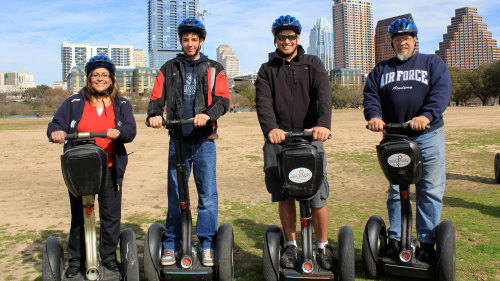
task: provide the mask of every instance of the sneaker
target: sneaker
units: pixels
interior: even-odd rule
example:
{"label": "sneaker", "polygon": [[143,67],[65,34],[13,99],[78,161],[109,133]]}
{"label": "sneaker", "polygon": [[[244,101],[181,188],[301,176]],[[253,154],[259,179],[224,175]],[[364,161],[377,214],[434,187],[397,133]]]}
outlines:
{"label": "sneaker", "polygon": [[76,276],[80,271],[80,267],[72,265],[68,265],[70,266],[66,269],[65,276],[67,279],[72,278]]}
{"label": "sneaker", "polygon": [[284,253],[283,254],[280,259],[280,263],[282,267],[287,268],[294,268],[297,261],[297,246],[292,245],[288,245],[285,249]]}
{"label": "sneaker", "polygon": [[163,266],[167,266],[174,265],[176,261],[175,258],[175,252],[172,250],[164,250],[161,260],[161,265]]}
{"label": "sneaker", "polygon": [[417,256],[417,260],[427,263],[433,263],[436,257],[436,252],[434,248],[434,244],[432,243],[424,243],[420,242],[420,246],[418,250]]}
{"label": "sneaker", "polygon": [[318,248],[318,261],[321,267],[327,270],[329,270],[333,268],[334,258],[334,254],[332,249],[328,244],[322,248]]}
{"label": "sneaker", "polygon": [[397,258],[399,254],[399,241],[393,238],[392,237],[389,241],[389,243],[385,251],[385,256],[389,258]]}
{"label": "sneaker", "polygon": [[106,267],[109,271],[114,272],[118,272],[120,269],[118,261],[114,260],[111,260],[107,262],[103,262],[104,267]]}
{"label": "sneaker", "polygon": [[215,250],[211,249],[205,249],[203,250],[202,251],[202,265],[205,266],[209,267],[213,267],[215,263]]}

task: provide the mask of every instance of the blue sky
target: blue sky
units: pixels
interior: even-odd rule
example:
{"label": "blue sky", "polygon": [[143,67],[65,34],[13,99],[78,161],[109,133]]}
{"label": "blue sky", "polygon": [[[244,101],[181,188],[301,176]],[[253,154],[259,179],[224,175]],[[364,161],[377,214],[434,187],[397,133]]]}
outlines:
{"label": "blue sky", "polygon": [[[88,43],[99,46],[133,44],[134,48],[147,50],[147,0],[98,0],[74,1],[52,0],[0,0],[0,72],[14,71],[33,73],[37,83],[52,86],[53,81],[61,81],[61,45],[64,40],[70,43]],[[205,52],[209,57],[215,59],[217,46],[221,44],[230,44],[240,60],[241,72],[251,72],[257,70],[267,58],[267,53],[274,50],[273,41],[270,28],[274,19],[281,15],[289,14],[298,18],[304,27],[300,42],[306,48],[308,44],[309,32],[319,17],[326,17],[330,23],[333,0],[289,0],[285,1],[261,0],[199,0],[199,11],[208,10],[211,14],[206,16],[205,23],[208,31]],[[467,6],[476,7],[498,45],[500,40],[500,1],[486,0],[422,0],[416,1],[374,0],[374,26],[378,20],[411,12],[419,29],[420,51],[424,53],[433,53],[437,49],[456,9]]]}

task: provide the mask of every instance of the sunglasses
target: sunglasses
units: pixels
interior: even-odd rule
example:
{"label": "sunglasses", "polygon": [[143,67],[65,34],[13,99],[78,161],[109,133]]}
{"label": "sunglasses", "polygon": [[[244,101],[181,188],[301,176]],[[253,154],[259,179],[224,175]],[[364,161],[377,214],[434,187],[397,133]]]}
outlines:
{"label": "sunglasses", "polygon": [[284,40],[289,39],[291,41],[296,39],[297,37],[296,33],[291,35],[276,35],[276,39],[277,38],[281,41],[286,41]]}

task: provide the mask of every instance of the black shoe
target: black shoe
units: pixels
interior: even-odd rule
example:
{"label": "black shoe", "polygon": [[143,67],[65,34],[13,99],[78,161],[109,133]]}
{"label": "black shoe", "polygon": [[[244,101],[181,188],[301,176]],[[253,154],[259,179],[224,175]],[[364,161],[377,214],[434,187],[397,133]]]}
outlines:
{"label": "black shoe", "polygon": [[106,267],[109,271],[114,272],[118,272],[120,268],[119,265],[119,263],[115,260],[110,260],[112,261],[105,262],[103,263],[104,267]]}
{"label": "black shoe", "polygon": [[285,249],[284,253],[283,254],[280,259],[280,263],[282,267],[287,268],[294,268],[297,261],[297,246],[292,245],[288,245]]}
{"label": "black shoe", "polygon": [[65,276],[67,278],[72,278],[79,274],[80,272],[80,267],[72,265],[68,265],[70,266],[66,269]]}
{"label": "black shoe", "polygon": [[324,245],[326,246],[322,248],[318,248],[318,261],[321,267],[327,270],[329,270],[333,268],[334,259],[334,254],[332,248],[328,245]]}
{"label": "black shoe", "polygon": [[434,244],[432,243],[422,243],[421,241],[417,256],[417,260],[427,263],[433,263],[436,257],[436,252],[434,248]]}
{"label": "black shoe", "polygon": [[393,238],[392,237],[389,241],[389,242],[385,251],[385,256],[389,258],[397,258],[399,254],[400,249],[399,248],[399,241]]}

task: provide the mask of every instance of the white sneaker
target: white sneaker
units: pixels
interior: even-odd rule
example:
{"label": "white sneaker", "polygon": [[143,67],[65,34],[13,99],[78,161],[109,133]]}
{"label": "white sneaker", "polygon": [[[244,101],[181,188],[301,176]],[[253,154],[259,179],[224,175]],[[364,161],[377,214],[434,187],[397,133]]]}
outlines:
{"label": "white sneaker", "polygon": [[213,267],[215,263],[215,250],[211,249],[204,249],[206,250],[202,250],[202,265],[205,266]]}
{"label": "white sneaker", "polygon": [[172,250],[166,250],[163,252],[163,256],[161,258],[161,265],[163,266],[167,266],[175,264],[176,260],[175,259],[175,252]]}

